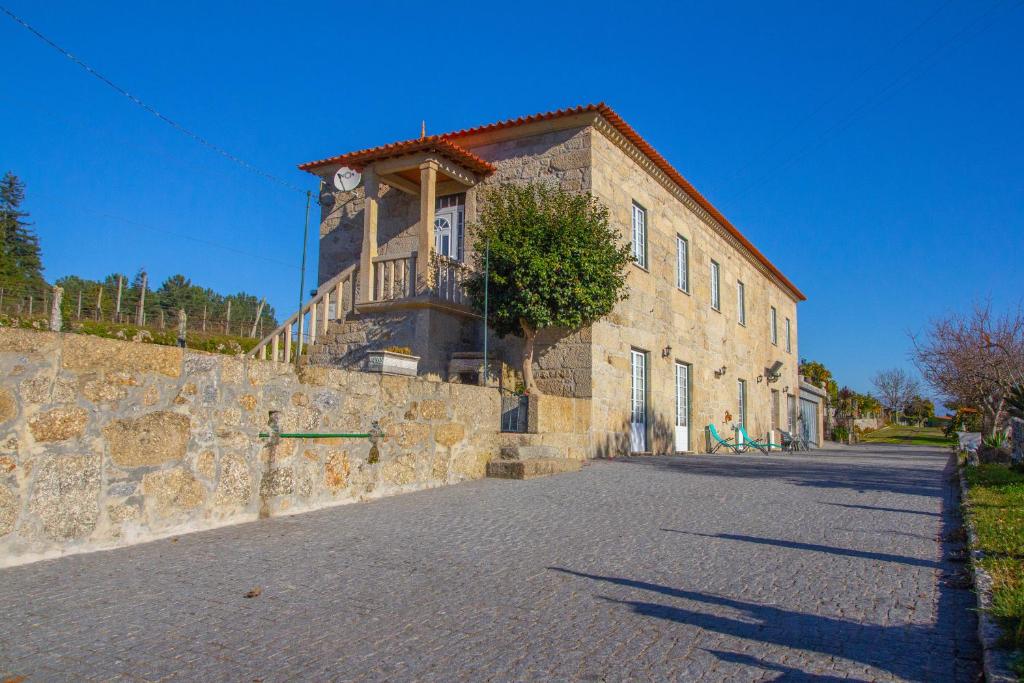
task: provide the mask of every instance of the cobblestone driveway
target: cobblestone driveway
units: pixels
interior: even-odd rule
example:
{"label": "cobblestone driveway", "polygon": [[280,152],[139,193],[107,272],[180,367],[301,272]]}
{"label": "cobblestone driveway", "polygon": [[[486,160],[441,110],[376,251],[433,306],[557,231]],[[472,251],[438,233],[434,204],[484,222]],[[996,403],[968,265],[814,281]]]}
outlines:
{"label": "cobblestone driveway", "polygon": [[[155,680],[629,680],[976,680],[978,667],[971,593],[962,586],[963,565],[946,559],[953,547],[941,540],[954,526],[955,499],[944,454],[933,450],[893,448],[796,457],[722,456],[635,459],[593,463],[580,473],[524,482],[487,480],[102,552],[0,570],[0,673],[32,680],[129,678]],[[250,600],[242,596],[257,585],[263,592]]]}

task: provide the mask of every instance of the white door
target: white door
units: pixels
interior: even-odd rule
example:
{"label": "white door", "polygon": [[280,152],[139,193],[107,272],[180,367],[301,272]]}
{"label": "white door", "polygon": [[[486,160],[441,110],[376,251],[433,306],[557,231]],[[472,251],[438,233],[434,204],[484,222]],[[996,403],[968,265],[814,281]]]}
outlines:
{"label": "white door", "polygon": [[689,393],[689,367],[686,363],[676,362],[675,367],[676,397],[675,452],[689,452],[689,406],[690,402]]}
{"label": "white door", "polygon": [[647,419],[646,402],[646,353],[639,351],[631,351],[632,377],[631,408],[630,443],[630,452],[646,452],[647,448],[646,439],[646,423]]}
{"label": "white door", "polygon": [[818,407],[817,403],[801,398],[800,401],[800,422],[801,436],[808,445],[819,445],[818,434],[818,422],[817,413]]}

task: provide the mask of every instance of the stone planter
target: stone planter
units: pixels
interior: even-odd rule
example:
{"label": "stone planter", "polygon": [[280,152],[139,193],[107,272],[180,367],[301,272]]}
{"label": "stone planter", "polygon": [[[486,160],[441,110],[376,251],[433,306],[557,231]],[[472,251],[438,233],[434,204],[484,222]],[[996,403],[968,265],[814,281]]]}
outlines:
{"label": "stone planter", "polygon": [[364,369],[368,372],[397,375],[416,376],[420,357],[388,351],[369,351]]}

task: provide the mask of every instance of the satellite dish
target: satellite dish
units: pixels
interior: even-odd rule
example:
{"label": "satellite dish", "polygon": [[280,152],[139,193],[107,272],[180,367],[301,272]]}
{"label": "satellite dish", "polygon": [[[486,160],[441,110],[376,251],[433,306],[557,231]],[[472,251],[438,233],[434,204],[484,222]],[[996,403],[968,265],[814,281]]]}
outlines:
{"label": "satellite dish", "polygon": [[345,192],[351,191],[358,187],[361,181],[361,174],[351,168],[343,167],[338,169],[334,175],[333,184],[337,190]]}

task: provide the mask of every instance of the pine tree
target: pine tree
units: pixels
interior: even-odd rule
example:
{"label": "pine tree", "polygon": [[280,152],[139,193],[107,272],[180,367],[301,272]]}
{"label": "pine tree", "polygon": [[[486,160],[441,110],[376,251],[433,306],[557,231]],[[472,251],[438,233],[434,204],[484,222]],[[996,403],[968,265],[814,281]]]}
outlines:
{"label": "pine tree", "polygon": [[0,180],[0,278],[7,283],[35,287],[44,287],[45,283],[42,273],[43,268],[38,237],[27,219],[29,214],[20,208],[25,196],[24,185],[16,175],[9,171]]}

